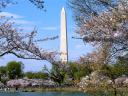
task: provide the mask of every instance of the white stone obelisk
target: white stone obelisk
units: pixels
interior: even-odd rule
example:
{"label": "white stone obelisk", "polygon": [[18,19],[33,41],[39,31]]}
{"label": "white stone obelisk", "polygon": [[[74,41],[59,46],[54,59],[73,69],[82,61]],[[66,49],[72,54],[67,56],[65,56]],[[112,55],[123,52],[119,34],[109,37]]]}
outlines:
{"label": "white stone obelisk", "polygon": [[61,11],[61,28],[60,32],[61,30],[60,43],[60,51],[61,55],[60,56],[61,62],[66,63],[67,63],[68,59],[68,48],[67,35],[67,26],[66,13],[64,7],[63,7]]}

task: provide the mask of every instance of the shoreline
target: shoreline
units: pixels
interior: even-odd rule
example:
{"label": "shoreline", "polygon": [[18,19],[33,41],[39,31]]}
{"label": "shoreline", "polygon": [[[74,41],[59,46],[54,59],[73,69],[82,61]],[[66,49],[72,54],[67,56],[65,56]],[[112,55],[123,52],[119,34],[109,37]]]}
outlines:
{"label": "shoreline", "polygon": [[100,88],[96,88],[98,89],[92,88],[91,88],[90,92],[89,90],[85,92],[84,91],[80,91],[79,88],[75,87],[72,87],[68,88],[70,87],[66,88],[68,87],[62,88],[32,88],[28,87],[30,88],[19,88],[18,92],[17,90],[16,92],[15,88],[11,88],[11,90],[5,91],[0,91],[0,93],[8,93],[6,94],[14,93],[12,94],[16,93],[20,93],[27,94],[32,93],[30,94],[37,93],[43,93],[41,94],[45,93],[44,94],[51,92],[52,93],[53,92],[54,94],[54,92],[58,94],[59,93],[60,95],[61,91],[63,93],[69,93],[67,94],[73,93],[71,94],[78,93],[89,94],[89,96],[91,95],[92,96],[104,96],[105,95],[106,96],[128,96],[128,89],[127,91],[128,88],[124,89],[126,88],[121,89],[123,88],[119,88],[116,93],[116,95],[115,94],[115,92],[111,89],[107,90],[103,88],[104,89]]}
{"label": "shoreline", "polygon": [[[81,90],[77,90],[79,89],[75,87],[68,87],[62,88],[58,87],[56,88],[26,88],[21,91],[24,92],[50,92],[48,91],[53,92],[76,92]],[[81,91],[81,92],[82,92],[83,91]]]}
{"label": "shoreline", "polygon": [[80,88],[74,87],[66,87],[62,88],[64,87],[60,88],[62,87],[50,88],[37,87],[33,88],[35,87],[29,87],[25,88],[18,88],[18,90],[14,89],[16,88],[10,88],[9,90],[3,91],[5,90],[1,91],[0,92],[82,92],[82,91],[78,89]]}

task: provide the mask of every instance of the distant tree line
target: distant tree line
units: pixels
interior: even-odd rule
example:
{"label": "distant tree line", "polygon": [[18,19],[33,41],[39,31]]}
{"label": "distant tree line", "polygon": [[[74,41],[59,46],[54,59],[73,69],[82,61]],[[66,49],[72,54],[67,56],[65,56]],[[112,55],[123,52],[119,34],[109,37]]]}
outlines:
{"label": "distant tree line", "polygon": [[39,72],[25,72],[23,71],[24,67],[24,64],[22,62],[10,61],[12,62],[8,62],[6,66],[0,66],[0,81],[4,83],[6,83],[6,81],[13,79],[18,79],[26,77],[26,78],[31,79],[48,79],[48,74],[47,73]]}
{"label": "distant tree line", "polygon": [[29,79],[45,79],[43,80],[48,79],[49,79],[48,76],[50,76],[46,73],[40,72],[27,72],[23,74],[25,75],[24,76],[28,78]]}
{"label": "distant tree line", "polygon": [[[1,66],[0,69],[0,81],[4,83],[7,83],[5,82],[11,79],[14,79],[25,78],[25,77],[29,79],[35,79],[52,80],[60,85],[67,84],[75,84],[79,82],[83,77],[87,76],[97,69],[94,68],[96,68],[96,64],[92,64],[94,63],[90,61],[89,62],[85,62],[81,60],[77,61],[79,62],[69,62],[69,63],[64,65],[59,62],[56,62],[58,63],[52,65],[52,69],[48,69],[45,65],[42,69],[44,70],[37,72],[25,72],[23,71],[24,67],[24,64],[22,62],[18,62],[14,61],[8,62],[6,66]],[[115,64],[111,64],[105,65],[100,68],[100,71],[108,76],[112,79],[115,79],[123,75],[128,76],[128,58],[126,57],[119,57],[116,63]]]}
{"label": "distant tree line", "polygon": [[128,76],[128,57],[126,56],[121,56],[123,57],[118,57],[118,60],[113,64],[105,64],[101,66],[99,66],[99,64],[93,61],[92,57],[88,58],[86,57],[82,58],[82,57],[76,62],[70,62],[67,64],[65,64],[65,65],[58,62],[59,63],[53,64],[53,65],[51,70],[48,70],[48,68],[45,68],[45,73],[46,71],[49,75],[49,78],[54,81],[61,85],[62,84],[77,84],[83,77],[88,76],[93,72],[98,70],[100,72],[104,74],[106,74],[106,76],[107,76],[112,80],[113,80],[124,75],[124,76]]}

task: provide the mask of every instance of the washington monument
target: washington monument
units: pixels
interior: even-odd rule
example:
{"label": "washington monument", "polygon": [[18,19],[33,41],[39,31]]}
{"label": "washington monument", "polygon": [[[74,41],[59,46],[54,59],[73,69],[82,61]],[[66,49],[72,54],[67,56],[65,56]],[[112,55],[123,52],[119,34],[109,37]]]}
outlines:
{"label": "washington monument", "polygon": [[60,32],[61,30],[60,39],[60,54],[61,52],[60,58],[62,63],[67,63],[68,59],[68,48],[67,35],[67,26],[66,13],[64,7],[63,7],[61,11],[61,27]]}

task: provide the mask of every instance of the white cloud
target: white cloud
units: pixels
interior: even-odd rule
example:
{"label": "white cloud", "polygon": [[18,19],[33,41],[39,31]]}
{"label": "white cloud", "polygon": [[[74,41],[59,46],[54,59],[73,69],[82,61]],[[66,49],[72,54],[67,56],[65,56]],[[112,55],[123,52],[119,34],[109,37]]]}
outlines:
{"label": "white cloud", "polygon": [[12,22],[16,22],[14,23],[19,24],[26,25],[24,24],[34,25],[34,23],[33,22],[21,19],[22,20],[17,19],[13,19],[13,20],[10,21]]}
{"label": "white cloud", "polygon": [[35,26],[21,26],[23,27],[19,27],[19,29],[23,29],[25,32],[29,32],[33,30],[34,30]]}
{"label": "white cloud", "polygon": [[[27,20],[25,20],[24,16],[21,16],[17,14],[8,12],[0,12],[0,16],[2,16],[9,17],[9,18],[13,17],[14,18],[9,21],[11,22],[15,22],[13,23],[17,24],[22,26],[20,28],[28,31],[33,30],[35,26],[35,23]],[[55,31],[59,29],[57,26],[48,26],[40,28],[41,30],[46,31]]]}
{"label": "white cloud", "polygon": [[24,18],[24,17],[19,15],[7,12],[0,12],[0,16],[12,17],[16,19]]}
{"label": "white cloud", "polygon": [[43,29],[41,30],[50,31],[55,31],[59,28],[55,27],[44,27],[40,29]]}
{"label": "white cloud", "polygon": [[27,19],[23,16],[20,16],[20,15],[8,12],[0,12],[0,16],[2,16],[9,17],[9,18],[13,17],[12,20],[11,18],[9,22],[13,22],[17,25],[20,25],[18,27],[19,29],[23,29],[25,31],[32,31],[34,29],[35,25],[35,23],[24,19]]}
{"label": "white cloud", "polygon": [[14,22],[17,24],[27,25],[25,24],[29,25],[34,25],[34,23],[30,21],[24,20],[25,19],[24,16],[20,16],[20,15],[8,12],[0,12],[0,16],[2,16],[9,17],[9,18],[13,17],[14,18],[9,21]]}
{"label": "white cloud", "polygon": [[78,49],[85,47],[85,45],[81,44],[77,45],[76,44],[75,48]]}

